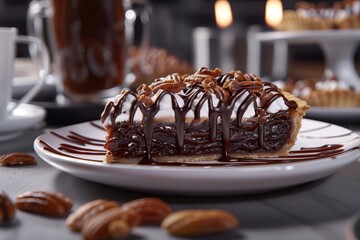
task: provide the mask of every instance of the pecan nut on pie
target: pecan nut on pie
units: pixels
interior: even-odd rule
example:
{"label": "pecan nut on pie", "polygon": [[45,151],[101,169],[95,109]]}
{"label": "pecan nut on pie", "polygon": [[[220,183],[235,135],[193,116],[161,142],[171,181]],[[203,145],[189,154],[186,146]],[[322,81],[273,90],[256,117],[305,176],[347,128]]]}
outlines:
{"label": "pecan nut on pie", "polygon": [[230,161],[234,158],[272,157],[285,155],[294,144],[301,125],[301,120],[308,108],[306,102],[284,92],[271,83],[263,82],[258,76],[251,74],[244,74],[240,71],[233,71],[223,74],[220,69],[201,68],[192,75],[185,75],[173,74],[166,77],[157,79],[149,86],[144,84],[138,87],[136,92],[125,90],[106,105],[101,117],[107,132],[105,148],[107,152],[105,161],[111,163],[127,163],[150,164],[156,162],[190,162],[216,160],[221,162]]}

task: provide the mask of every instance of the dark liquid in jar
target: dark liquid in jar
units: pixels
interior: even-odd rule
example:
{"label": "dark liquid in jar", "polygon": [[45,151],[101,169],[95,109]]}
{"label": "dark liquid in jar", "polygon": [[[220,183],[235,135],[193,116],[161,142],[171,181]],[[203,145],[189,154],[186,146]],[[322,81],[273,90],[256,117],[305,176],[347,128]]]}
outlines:
{"label": "dark liquid in jar", "polygon": [[124,25],[124,9],[122,0],[53,0],[53,7],[54,13],[53,22],[56,47],[56,57],[60,65],[61,76],[65,93],[82,94],[90,94],[115,87],[122,83],[124,76],[125,50],[126,52]]}

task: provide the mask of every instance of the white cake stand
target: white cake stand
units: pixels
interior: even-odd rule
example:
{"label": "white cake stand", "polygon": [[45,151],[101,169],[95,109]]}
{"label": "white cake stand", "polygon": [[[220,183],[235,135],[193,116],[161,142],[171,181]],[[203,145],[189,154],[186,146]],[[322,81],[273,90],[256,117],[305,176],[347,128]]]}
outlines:
{"label": "white cake stand", "polygon": [[360,91],[360,79],[355,68],[354,57],[356,49],[360,40],[360,30],[324,30],[322,31],[312,31],[290,32],[259,32],[248,37],[248,72],[255,73],[260,75],[261,44],[267,42],[271,42],[275,44],[275,48],[273,68],[278,68],[283,66],[274,66],[277,64],[283,64],[284,68],[286,67],[287,57],[287,44],[318,44],[321,48],[324,54],[326,67],[324,75],[329,77],[334,74],[344,81]]}

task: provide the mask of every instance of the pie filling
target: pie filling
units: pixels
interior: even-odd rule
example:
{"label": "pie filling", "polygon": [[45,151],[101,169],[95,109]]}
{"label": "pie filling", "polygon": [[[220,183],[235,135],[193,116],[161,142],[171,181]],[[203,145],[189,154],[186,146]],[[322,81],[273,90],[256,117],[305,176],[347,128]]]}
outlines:
{"label": "pie filling", "polygon": [[[185,124],[183,149],[179,148],[175,123],[165,122],[155,122],[153,125],[153,133],[151,147],[151,156],[155,157],[160,156],[189,155],[217,154],[222,152],[223,146],[222,135],[222,124],[218,123],[216,127],[216,136],[214,140],[211,140],[208,121],[204,121],[200,123]],[[288,111],[281,111],[270,116],[266,123],[260,124],[256,118],[250,120],[239,127],[236,121],[232,120],[230,124],[230,136],[228,149],[229,153],[256,153],[272,151],[274,152],[279,151],[288,139],[291,131],[291,120]],[[107,142],[105,148],[110,151],[112,156],[116,158],[143,157],[146,153],[146,144],[144,138],[143,126],[141,122],[137,122],[132,124],[128,121],[117,123],[113,129],[109,133]]]}
{"label": "pie filling", "polygon": [[[153,162],[160,157],[194,157],[195,161],[205,155],[218,155],[219,161],[231,161],[232,154],[240,155],[246,157],[253,156],[276,156],[285,155],[295,141],[296,136],[300,127],[299,120],[294,117],[302,118],[307,108],[307,104],[295,98],[288,98],[273,84],[265,82],[255,75],[234,71],[224,74],[218,69],[213,70],[202,68],[193,74],[181,76],[175,74],[156,80],[149,86],[143,84],[134,92],[128,90],[124,91],[112,101],[107,104],[102,115],[102,121],[108,133],[105,146],[107,153],[107,162],[118,162],[131,159],[142,159],[140,163]],[[298,100],[303,106],[303,111],[299,112]]]}

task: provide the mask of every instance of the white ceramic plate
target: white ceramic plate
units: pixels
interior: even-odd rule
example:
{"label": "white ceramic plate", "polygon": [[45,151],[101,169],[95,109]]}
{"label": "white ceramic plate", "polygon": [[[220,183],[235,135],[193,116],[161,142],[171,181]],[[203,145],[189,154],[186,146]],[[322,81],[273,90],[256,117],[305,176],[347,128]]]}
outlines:
{"label": "white ceramic plate", "polygon": [[[342,144],[341,151],[329,157],[317,157],[313,160],[297,162],[251,166],[213,167],[200,167],[152,166],[103,163],[104,155],[103,143],[106,133],[102,128],[100,122],[87,122],[58,129],[40,136],[34,141],[34,148],[41,158],[56,168],[76,176],[93,181],[124,188],[152,192],[158,192],[170,194],[193,195],[207,195],[244,194],[267,191],[283,188],[319,179],[329,175],[355,160],[359,157],[359,135],[347,129],[332,124],[311,120],[304,119],[302,128],[293,150],[297,150],[303,147],[318,147],[330,144]],[[66,143],[78,148],[77,153],[67,151]],[[83,145],[79,144],[85,140],[89,143]],[[90,151],[97,155],[88,155]]]}

